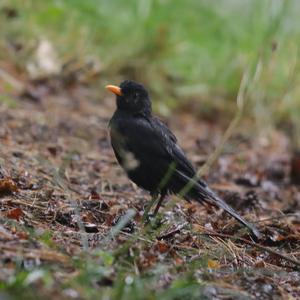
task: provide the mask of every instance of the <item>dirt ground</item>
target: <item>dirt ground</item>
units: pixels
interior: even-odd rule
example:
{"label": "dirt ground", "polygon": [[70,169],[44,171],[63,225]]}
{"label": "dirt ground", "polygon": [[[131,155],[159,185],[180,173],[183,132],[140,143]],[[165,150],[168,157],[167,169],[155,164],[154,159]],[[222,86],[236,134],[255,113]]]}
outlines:
{"label": "dirt ground", "polygon": [[[113,261],[106,264],[102,254],[101,258],[109,272],[87,279],[87,285],[97,291],[115,287],[120,272],[133,274],[142,278],[152,275],[157,279],[147,287],[153,292],[167,290],[175,280],[188,274],[201,286],[203,295],[210,299],[300,299],[300,263],[300,188],[292,184],[290,176],[291,160],[289,140],[283,133],[273,130],[253,135],[252,123],[245,123],[230,140],[223,153],[205,179],[219,194],[248,220],[256,224],[262,233],[262,238],[256,241],[234,220],[220,210],[184,201],[172,196],[165,202],[158,219],[145,226],[142,219],[144,208],[149,201],[149,195],[132,184],[117,164],[109,143],[107,123],[115,108],[114,97],[104,93],[94,94],[83,86],[55,89],[43,84],[33,86],[38,97],[15,97],[16,107],[0,106],[0,280],[9,295],[14,295],[19,273],[27,273],[26,289],[35,289],[41,298],[70,299],[85,299],[85,292],[70,283],[82,274],[78,259],[86,259],[92,263],[99,264],[94,251],[106,251],[112,253]],[[178,140],[196,166],[200,167],[218,144],[225,128],[217,122],[203,122],[187,112],[177,112],[166,121],[177,136]],[[50,289],[42,278],[35,273],[28,280],[28,275],[35,267],[46,268],[51,278]],[[131,212],[135,217],[122,226],[121,220],[125,220]],[[157,267],[164,266],[163,272],[158,273]]]}

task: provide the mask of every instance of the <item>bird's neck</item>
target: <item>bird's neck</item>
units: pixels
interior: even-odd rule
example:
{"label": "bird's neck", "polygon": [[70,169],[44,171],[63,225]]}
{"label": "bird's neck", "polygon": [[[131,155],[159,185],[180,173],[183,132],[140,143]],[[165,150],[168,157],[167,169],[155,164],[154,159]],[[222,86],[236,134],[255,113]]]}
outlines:
{"label": "bird's neck", "polygon": [[152,116],[152,110],[147,108],[148,109],[145,109],[137,111],[130,111],[118,109],[116,110],[115,115],[119,116],[128,117],[144,117],[148,118]]}

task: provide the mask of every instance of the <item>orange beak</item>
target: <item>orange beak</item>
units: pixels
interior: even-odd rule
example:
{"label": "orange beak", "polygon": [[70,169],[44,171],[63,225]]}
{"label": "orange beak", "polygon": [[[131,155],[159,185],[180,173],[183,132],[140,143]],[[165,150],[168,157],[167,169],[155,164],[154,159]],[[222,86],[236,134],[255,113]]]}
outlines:
{"label": "orange beak", "polygon": [[106,89],[115,94],[119,96],[122,96],[121,88],[117,86],[113,85],[108,85],[107,84]]}

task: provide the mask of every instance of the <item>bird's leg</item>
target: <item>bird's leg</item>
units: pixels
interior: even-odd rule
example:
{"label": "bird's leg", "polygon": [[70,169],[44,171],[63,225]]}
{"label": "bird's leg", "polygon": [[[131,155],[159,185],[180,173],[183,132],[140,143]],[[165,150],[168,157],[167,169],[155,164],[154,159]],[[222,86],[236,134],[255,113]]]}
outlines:
{"label": "bird's leg", "polygon": [[156,216],[163,201],[165,197],[165,195],[163,192],[160,196],[160,197],[154,211],[153,215]]}
{"label": "bird's leg", "polygon": [[148,218],[149,213],[152,207],[157,200],[158,196],[158,193],[153,193],[151,194],[152,198],[150,202],[146,207],[142,218],[142,221],[145,222]]}

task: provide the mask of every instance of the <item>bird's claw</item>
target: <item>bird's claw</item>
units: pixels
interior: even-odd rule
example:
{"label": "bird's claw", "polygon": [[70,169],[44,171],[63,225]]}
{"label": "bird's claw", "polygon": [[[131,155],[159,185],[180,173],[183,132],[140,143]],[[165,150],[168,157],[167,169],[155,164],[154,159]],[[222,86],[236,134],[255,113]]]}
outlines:
{"label": "bird's claw", "polygon": [[157,214],[150,213],[144,218],[144,222],[145,226],[149,226],[148,225],[153,229],[156,229],[160,227],[165,221],[163,217],[161,215]]}
{"label": "bird's claw", "polygon": [[155,221],[156,217],[157,216],[152,213],[148,213],[148,214],[143,216],[144,222],[146,225],[150,223],[153,223]]}

